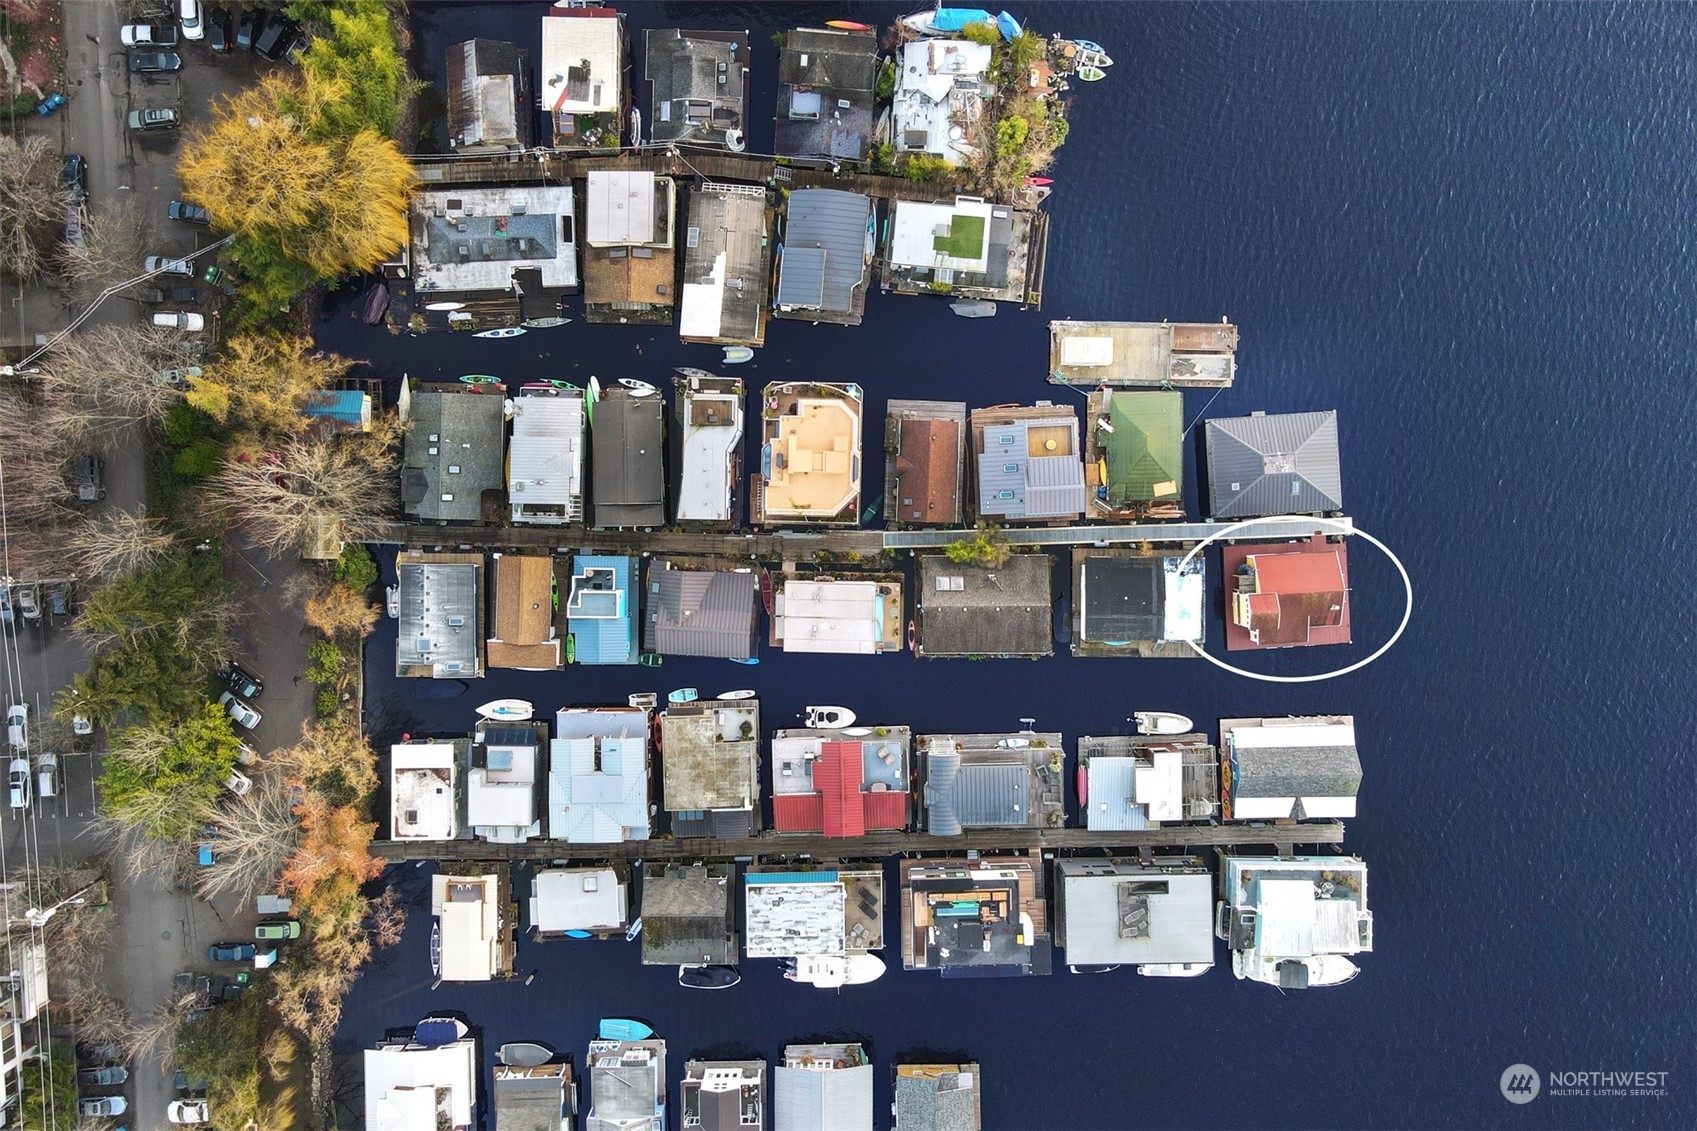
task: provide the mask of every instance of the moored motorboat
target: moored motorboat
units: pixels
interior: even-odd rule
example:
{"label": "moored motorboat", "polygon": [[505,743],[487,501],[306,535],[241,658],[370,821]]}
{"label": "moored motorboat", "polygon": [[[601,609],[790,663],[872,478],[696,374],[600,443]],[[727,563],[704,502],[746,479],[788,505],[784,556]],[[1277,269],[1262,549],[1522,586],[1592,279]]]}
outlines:
{"label": "moored motorboat", "polygon": [[845,957],[831,956],[804,956],[785,960],[784,975],[786,979],[813,985],[820,988],[839,988],[843,986],[864,984],[877,980],[885,973],[886,968],[882,959],[870,954],[858,954]]}
{"label": "moored motorboat", "polygon": [[745,689],[739,689],[721,693],[717,696],[717,700],[726,701],[742,700],[754,698],[756,694],[755,690]]}
{"label": "moored motorboat", "polygon": [[627,702],[629,706],[640,709],[649,710],[655,709],[659,703],[657,693],[649,692],[632,693],[627,696]]}
{"label": "moored motorboat", "polygon": [[723,360],[725,364],[740,364],[751,360],[754,356],[754,352],[751,348],[744,346],[728,346],[723,348]]}
{"label": "moored motorboat", "polygon": [[1136,970],[1139,975],[1150,977],[1196,977],[1206,973],[1212,969],[1212,962],[1192,962],[1188,963],[1155,963],[1138,965]]}
{"label": "moored motorboat", "polygon": [[527,333],[523,326],[517,327],[507,327],[475,332],[472,336],[478,338],[506,338],[515,337]]}
{"label": "moored motorboat", "polygon": [[399,618],[399,593],[398,586],[386,586],[385,591],[385,599],[387,615],[391,618]]}
{"label": "moored motorboat", "polygon": [[856,716],[851,710],[840,706],[820,705],[813,705],[806,708],[806,727],[814,729],[842,729],[852,725]]}
{"label": "moored motorboat", "polygon": [[1189,733],[1194,729],[1191,718],[1172,712],[1150,711],[1135,712],[1133,718],[1139,733],[1148,735],[1155,734],[1182,734]]}
{"label": "moored motorboat", "polygon": [[1099,974],[1108,973],[1119,969],[1121,964],[1069,964],[1068,971],[1073,974]]}
{"label": "moored motorboat", "polygon": [[643,1040],[654,1035],[653,1029],[645,1023],[633,1019],[619,1018],[601,1018],[598,1028],[598,1038],[604,1040],[629,1041]]}
{"label": "moored motorboat", "polygon": [[484,718],[499,721],[525,721],[533,718],[534,708],[532,702],[516,699],[502,699],[487,703],[477,708],[477,714]]}
{"label": "moored motorboat", "polygon": [[650,396],[657,392],[656,387],[646,382],[629,378],[619,378],[618,384],[629,390],[633,396],[642,397]]}
{"label": "moored motorboat", "polygon": [[740,972],[736,966],[706,964],[679,966],[678,985],[688,988],[706,990],[718,990],[730,988],[741,982]]}
{"label": "moored motorboat", "polygon": [[499,1046],[498,1059],[500,1063],[507,1066],[529,1068],[544,1065],[555,1057],[554,1050],[547,1046],[533,1042],[513,1042]]}
{"label": "moored motorboat", "polygon": [[551,328],[569,324],[572,320],[571,318],[556,316],[543,316],[522,321],[520,327],[527,329],[538,329]]}
{"label": "moored motorboat", "polygon": [[690,687],[686,688],[675,689],[668,694],[668,702],[675,704],[681,704],[696,701],[699,697],[698,689]]}
{"label": "moored motorboat", "polygon": [[987,300],[958,300],[950,303],[950,310],[957,316],[968,318],[983,318],[992,317],[996,314],[997,306],[995,302]]}

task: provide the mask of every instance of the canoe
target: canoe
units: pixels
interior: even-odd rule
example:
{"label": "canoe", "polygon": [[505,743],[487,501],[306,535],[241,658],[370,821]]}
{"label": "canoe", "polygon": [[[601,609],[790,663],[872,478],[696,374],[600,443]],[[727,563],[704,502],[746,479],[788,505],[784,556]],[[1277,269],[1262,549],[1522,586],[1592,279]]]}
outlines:
{"label": "canoe", "polygon": [[533,717],[534,710],[532,702],[515,699],[502,699],[487,703],[477,708],[477,714],[484,718],[499,721],[526,721]]}
{"label": "canoe", "polygon": [[523,327],[504,327],[498,329],[494,329],[476,332],[471,336],[479,338],[506,338],[515,337],[527,333]]}
{"label": "canoe", "polygon": [[852,725],[855,720],[855,713],[846,708],[838,706],[820,705],[806,707],[806,727],[813,729],[841,729]]}
{"label": "canoe", "polygon": [[591,932],[586,931],[579,929],[571,929],[563,932],[568,938],[579,939],[588,939],[594,937]]}
{"label": "canoe", "polygon": [[433,978],[439,978],[441,973],[441,962],[442,952],[440,922],[434,921],[432,927],[429,943],[429,948],[431,968]]}
{"label": "canoe", "polygon": [[839,30],[862,31],[874,30],[869,24],[847,20],[828,20],[825,26]]}
{"label": "canoe", "polygon": [[754,352],[751,348],[744,346],[728,346],[723,348],[723,359],[725,364],[740,364],[751,360],[754,356]]}
{"label": "canoe", "polygon": [[716,698],[721,701],[729,701],[749,699],[754,698],[756,694],[755,690],[745,689],[722,692]]}
{"label": "canoe", "polygon": [[1092,66],[1079,67],[1076,73],[1076,77],[1085,82],[1093,82],[1098,81],[1105,77],[1105,72],[1098,67]]}
{"label": "canoe", "polygon": [[650,396],[657,392],[656,387],[643,381],[627,378],[618,379],[618,384],[630,391],[633,396],[640,397]]}
{"label": "canoe", "polygon": [[951,311],[958,316],[968,318],[983,318],[992,317],[996,314],[997,306],[995,302],[987,300],[958,300],[950,304]]}
{"label": "canoe", "polygon": [[1088,802],[1088,767],[1086,762],[1080,762],[1076,770],[1076,786],[1080,807],[1085,808]]}
{"label": "canoe", "polygon": [[1048,186],[1054,183],[1053,178],[1034,176],[1025,178],[1025,184],[1030,186],[1039,187]]}
{"label": "canoe", "polygon": [[651,1027],[637,1020],[620,1018],[604,1018],[599,1021],[598,1038],[604,1040],[627,1041],[639,1041],[654,1035]]}
{"label": "canoe", "polygon": [[521,328],[530,329],[541,329],[562,326],[570,323],[573,319],[556,316],[544,316],[525,320],[520,324]]}
{"label": "canoe", "polygon": [[500,1063],[513,1067],[538,1067],[551,1061],[556,1053],[550,1048],[542,1044],[530,1042],[514,1042],[499,1046],[498,1057]]}
{"label": "canoe", "polygon": [[1134,712],[1134,719],[1139,733],[1147,735],[1156,734],[1181,734],[1190,733],[1194,729],[1190,718],[1176,713],[1155,711]]}
{"label": "canoe", "polygon": [[724,965],[679,966],[678,984],[686,988],[709,990],[717,990],[730,988],[738,984],[742,978],[736,966]]}
{"label": "canoe", "polygon": [[426,304],[423,308],[427,311],[442,312],[459,310],[466,304],[459,302],[445,301]]}
{"label": "canoe", "polygon": [[731,662],[746,665],[756,665],[761,662],[758,657],[753,657],[741,658],[731,657]]}

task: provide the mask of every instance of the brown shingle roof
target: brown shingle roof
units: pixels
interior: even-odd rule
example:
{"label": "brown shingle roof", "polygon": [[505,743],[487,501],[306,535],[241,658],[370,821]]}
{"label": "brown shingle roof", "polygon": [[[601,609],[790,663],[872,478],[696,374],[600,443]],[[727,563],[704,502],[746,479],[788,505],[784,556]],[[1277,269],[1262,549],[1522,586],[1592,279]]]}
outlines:
{"label": "brown shingle roof", "polygon": [[958,421],[942,419],[920,419],[908,417],[901,421],[900,449],[896,464],[898,479],[898,520],[907,522],[951,524],[959,521]]}
{"label": "brown shingle roof", "polygon": [[489,642],[489,663],[494,667],[551,668],[559,667],[559,641],[550,637],[552,622],[552,560],[546,557],[505,554],[496,559],[494,570],[495,600],[494,631]]}

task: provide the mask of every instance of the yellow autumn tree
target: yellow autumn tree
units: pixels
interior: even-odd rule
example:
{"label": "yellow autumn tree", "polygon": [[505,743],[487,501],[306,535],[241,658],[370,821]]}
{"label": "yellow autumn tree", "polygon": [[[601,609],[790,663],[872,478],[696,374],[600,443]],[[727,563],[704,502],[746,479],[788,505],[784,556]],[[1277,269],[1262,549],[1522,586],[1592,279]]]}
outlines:
{"label": "yellow autumn tree", "polygon": [[274,241],[287,256],[325,277],[370,270],[392,255],[407,240],[407,200],[416,179],[411,166],[396,144],[370,128],[344,135],[321,132],[317,126],[324,113],[343,93],[339,83],[274,70],[258,83],[222,100],[208,125],[191,136],[183,148],[178,170],[187,197],[207,207],[214,226],[252,239]]}
{"label": "yellow autumn tree", "polygon": [[331,388],[351,367],[349,360],[315,350],[308,339],[241,333],[228,339],[221,354],[196,377],[189,378],[188,403],[220,422],[264,440],[300,434],[310,422],[301,412],[314,393]]}

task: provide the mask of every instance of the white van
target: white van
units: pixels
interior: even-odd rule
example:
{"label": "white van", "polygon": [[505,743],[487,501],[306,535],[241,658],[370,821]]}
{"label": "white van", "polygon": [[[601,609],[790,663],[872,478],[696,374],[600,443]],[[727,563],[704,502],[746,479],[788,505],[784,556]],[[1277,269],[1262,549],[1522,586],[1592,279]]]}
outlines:
{"label": "white van", "polygon": [[206,32],[200,0],[179,0],[179,20],[184,40],[197,41],[203,39]]}
{"label": "white van", "polygon": [[192,332],[204,330],[204,319],[201,314],[190,312],[157,312],[152,315],[152,323],[156,326],[177,329]]}

